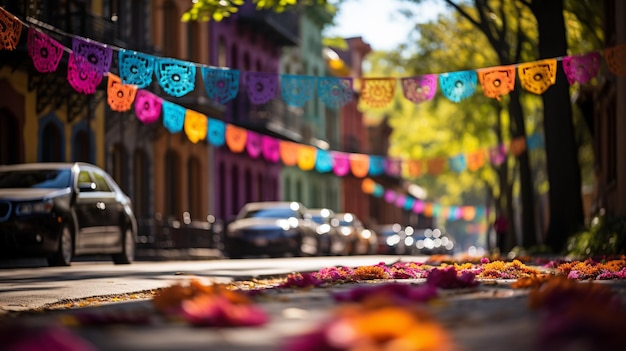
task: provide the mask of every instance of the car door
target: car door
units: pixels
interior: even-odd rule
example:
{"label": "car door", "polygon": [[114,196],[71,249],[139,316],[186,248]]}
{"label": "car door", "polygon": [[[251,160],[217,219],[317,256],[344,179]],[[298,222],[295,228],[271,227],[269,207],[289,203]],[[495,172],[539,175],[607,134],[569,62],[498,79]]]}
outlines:
{"label": "car door", "polygon": [[75,211],[78,223],[78,231],[75,240],[76,251],[79,253],[96,253],[100,252],[103,245],[102,234],[105,221],[102,213],[103,209],[99,194],[96,190],[96,182],[89,170],[81,168],[78,175],[78,187],[75,206]]}
{"label": "car door", "polygon": [[102,241],[105,252],[110,252],[115,251],[121,247],[121,238],[122,224],[121,220],[124,210],[122,203],[118,201],[116,192],[113,187],[109,184],[105,175],[99,169],[92,172],[96,185],[96,190],[98,193],[99,204],[103,218],[103,222]]}

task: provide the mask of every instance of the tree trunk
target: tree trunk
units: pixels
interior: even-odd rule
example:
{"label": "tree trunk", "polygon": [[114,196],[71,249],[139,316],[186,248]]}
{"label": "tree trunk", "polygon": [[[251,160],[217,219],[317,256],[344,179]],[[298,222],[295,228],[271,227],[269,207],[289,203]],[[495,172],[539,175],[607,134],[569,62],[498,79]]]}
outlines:
{"label": "tree trunk", "polygon": [[[520,191],[522,206],[521,227],[522,231],[521,235],[522,239],[521,244],[524,248],[529,248],[537,245],[534,204],[534,188],[528,152],[526,148],[521,154],[517,156],[520,168]],[[514,90],[510,92],[509,113],[512,121],[511,126],[511,135],[514,137],[526,137],[524,116],[520,100],[520,94],[518,90]]]}
{"label": "tree trunk", "polygon": [[[544,107],[544,128],[548,175],[550,185],[549,198],[549,207],[550,217],[546,243],[556,252],[560,252],[565,249],[568,238],[584,226],[584,216],[582,206],[581,183],[581,173],[578,157],[578,149],[575,141],[575,137],[568,83],[561,64],[559,63],[556,80],[556,84],[549,88],[542,96]],[[539,38],[539,54],[541,58],[555,58],[567,55],[567,45],[563,9],[563,0],[534,0],[530,6],[538,22]]]}

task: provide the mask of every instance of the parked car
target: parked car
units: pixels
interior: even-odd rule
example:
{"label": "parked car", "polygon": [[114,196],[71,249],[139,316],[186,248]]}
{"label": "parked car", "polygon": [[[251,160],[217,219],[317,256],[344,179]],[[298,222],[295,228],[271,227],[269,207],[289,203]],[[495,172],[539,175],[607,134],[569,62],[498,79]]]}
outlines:
{"label": "parked car", "polygon": [[321,245],[320,249],[322,254],[333,255],[342,255],[346,249],[347,243],[346,237],[341,234],[339,228],[339,221],[335,218],[335,214],[333,210],[326,208],[317,208],[313,209],[309,209],[308,212],[316,226],[316,231],[320,237]]}
{"label": "parked car", "polygon": [[367,228],[364,224],[355,214],[346,212],[347,213],[338,213],[335,217],[338,221],[340,233],[346,238],[347,244],[345,255],[359,255],[376,253],[377,247],[377,235],[374,230]]}
{"label": "parked car", "polygon": [[228,224],[225,240],[225,247],[226,255],[232,258],[239,258],[245,256],[267,255],[274,257],[290,254],[294,256],[313,256],[318,254],[319,248],[318,238],[311,220],[304,205],[298,202],[277,202],[257,202],[245,204],[234,220]]}
{"label": "parked car", "polygon": [[442,230],[438,228],[431,229],[431,228],[420,230],[416,232],[415,239],[415,254],[425,255],[442,254],[446,254],[450,255],[454,253],[455,249],[455,241],[453,237],[447,233],[442,232]]}
{"label": "parked car", "polygon": [[3,257],[18,257],[29,256],[46,257],[50,265],[69,266],[75,256],[90,255],[111,254],[114,264],[128,264],[134,260],[137,231],[137,225],[130,198],[123,192],[115,181],[103,170],[92,164],[77,162],[75,163],[32,163],[0,166],[0,252]]}
{"label": "parked car", "polygon": [[398,223],[388,224],[376,226],[376,232],[378,235],[378,248],[377,252],[380,254],[386,254],[395,255],[407,253],[407,248],[405,244],[405,240],[407,237],[403,226]]}

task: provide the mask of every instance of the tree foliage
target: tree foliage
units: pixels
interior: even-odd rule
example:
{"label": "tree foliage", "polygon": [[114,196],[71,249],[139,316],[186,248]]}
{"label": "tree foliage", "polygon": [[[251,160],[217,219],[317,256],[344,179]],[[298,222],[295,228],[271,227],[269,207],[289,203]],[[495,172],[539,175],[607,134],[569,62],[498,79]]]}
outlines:
{"label": "tree foliage", "polygon": [[[213,20],[218,22],[238,12],[239,8],[245,4],[247,0],[196,0],[190,9],[183,14],[181,20],[185,22],[192,21],[200,21],[205,22]],[[251,0],[255,5],[257,10],[271,10],[279,13],[299,6],[324,6],[329,10],[334,12],[334,6],[330,4],[327,0]]]}

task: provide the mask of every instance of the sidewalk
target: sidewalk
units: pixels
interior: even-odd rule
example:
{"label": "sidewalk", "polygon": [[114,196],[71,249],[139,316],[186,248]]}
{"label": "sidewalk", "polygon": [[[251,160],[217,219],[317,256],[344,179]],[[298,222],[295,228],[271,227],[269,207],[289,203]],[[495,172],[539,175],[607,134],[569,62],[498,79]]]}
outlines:
{"label": "sidewalk", "polygon": [[[314,346],[324,337],[345,338],[354,333],[337,322],[333,330],[319,329],[345,317],[346,308],[360,305],[354,301],[338,302],[335,296],[358,296],[359,292],[376,296],[371,289],[399,283],[421,293],[427,279],[394,279],[364,281],[315,287],[265,289],[251,296],[255,305],[268,316],[267,323],[259,326],[217,328],[208,326],[193,326],[183,319],[167,317],[158,311],[151,299],[107,304],[100,306],[23,315],[7,324],[24,326],[34,336],[30,339],[50,342],[50,338],[79,346],[84,350],[175,350],[296,351],[287,347],[288,340],[318,331],[296,350],[331,350]],[[622,304],[626,302],[626,280],[610,280],[594,283],[570,281],[583,290],[566,293],[569,286],[556,286],[556,293],[542,298],[553,299],[553,306],[569,300],[571,304],[556,315],[563,317],[549,319],[548,309],[530,309],[532,289],[514,289],[511,285],[517,279],[481,279],[476,287],[452,289],[437,289],[437,298],[432,300],[414,301],[407,305],[401,304],[383,314],[362,318],[362,325],[368,332],[383,338],[390,333],[419,335],[426,342],[434,342],[436,346],[427,350],[499,351],[554,350],[588,350],[611,349],[603,346],[617,333],[620,339],[626,323],[621,305],[615,305],[615,296]],[[410,329],[401,311],[420,310],[419,328]],[[246,314],[241,310],[233,311],[231,316]],[[251,289],[262,283],[249,282]],[[608,287],[613,297],[606,297]],[[349,350],[345,347],[332,350]]]}

